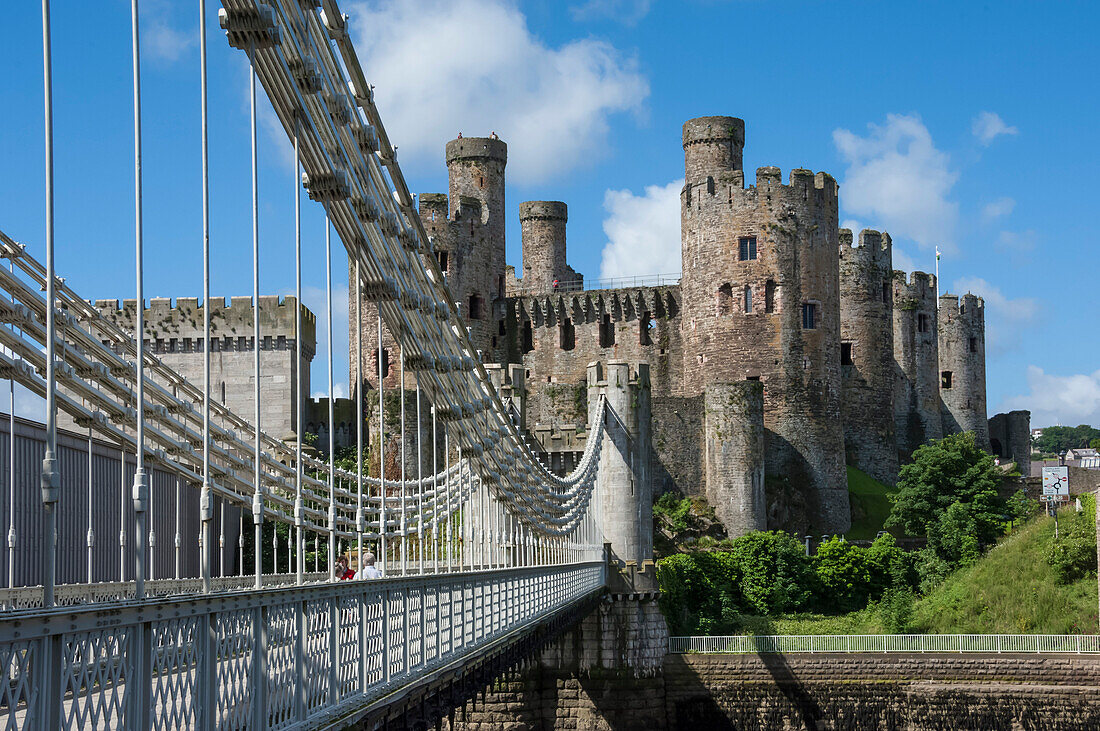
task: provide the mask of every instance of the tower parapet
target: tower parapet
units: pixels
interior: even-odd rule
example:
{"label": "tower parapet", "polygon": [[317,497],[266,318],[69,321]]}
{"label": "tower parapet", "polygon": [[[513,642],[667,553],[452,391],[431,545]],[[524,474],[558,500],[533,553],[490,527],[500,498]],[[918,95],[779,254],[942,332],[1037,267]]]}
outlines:
{"label": "tower parapet", "polygon": [[882,405],[891,403],[895,388],[892,300],[892,243],[889,235],[872,230],[862,230],[854,247],[852,231],[841,228],[839,236],[842,405],[846,457],[849,463],[884,483],[893,484],[897,479],[898,461],[894,413]]}
{"label": "tower parapet", "polygon": [[684,396],[700,394],[708,384],[755,379],[763,381],[766,467],[768,474],[785,477],[797,489],[804,490],[812,509],[814,531],[845,532],[851,524],[844,467],[841,417],[838,216],[837,184],[829,174],[793,169],[786,186],[777,167],[758,168],[755,186],[745,188],[740,163],[743,123],[716,128],[712,117],[684,124],[686,182],[681,199]]}
{"label": "tower parapet", "polygon": [[972,294],[958,295],[945,294],[939,297],[938,318],[938,338],[940,373],[940,398],[942,403],[943,433],[950,434],[973,430],[979,446],[986,450],[990,448],[986,407],[984,300]]}
{"label": "tower parapet", "polygon": [[937,322],[936,285],[935,276],[922,272],[914,272],[907,278],[905,273],[895,270],[893,284],[893,323],[895,374],[894,409],[897,445],[902,457],[908,457],[916,448],[929,441],[943,436],[939,396],[939,354],[937,334]]}
{"label": "tower parapet", "polygon": [[685,174],[687,182],[693,184],[705,183],[708,178],[715,179],[742,168],[742,158],[745,141],[745,124],[742,119],[725,116],[691,118],[683,124],[682,137],[685,159]]}

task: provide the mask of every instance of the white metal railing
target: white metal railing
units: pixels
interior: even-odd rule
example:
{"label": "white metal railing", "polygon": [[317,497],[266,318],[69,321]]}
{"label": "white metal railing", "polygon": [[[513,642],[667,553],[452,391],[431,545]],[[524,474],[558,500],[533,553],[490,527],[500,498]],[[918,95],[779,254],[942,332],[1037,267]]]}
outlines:
{"label": "white metal railing", "polygon": [[912,634],[908,635],[766,635],[669,637],[669,652],[673,654],[825,653],[1076,653],[1100,654],[1100,635],[1045,635]]}
{"label": "white metal railing", "polygon": [[9,681],[0,687],[0,727],[11,730],[108,728],[129,729],[258,729],[314,726],[351,712],[438,667],[478,655],[490,643],[555,615],[604,587],[604,562],[276,588],[250,594],[220,593],[14,612],[0,626],[0,663]]}

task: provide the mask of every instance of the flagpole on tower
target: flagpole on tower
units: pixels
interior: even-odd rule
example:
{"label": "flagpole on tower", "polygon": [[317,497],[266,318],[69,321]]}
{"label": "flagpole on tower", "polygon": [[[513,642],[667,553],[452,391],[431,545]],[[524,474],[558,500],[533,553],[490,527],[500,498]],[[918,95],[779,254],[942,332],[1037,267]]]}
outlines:
{"label": "flagpole on tower", "polygon": [[939,264],[941,253],[937,245],[935,249],[935,266],[936,268],[935,273],[937,293],[937,303],[939,298],[940,292],[940,283]]}

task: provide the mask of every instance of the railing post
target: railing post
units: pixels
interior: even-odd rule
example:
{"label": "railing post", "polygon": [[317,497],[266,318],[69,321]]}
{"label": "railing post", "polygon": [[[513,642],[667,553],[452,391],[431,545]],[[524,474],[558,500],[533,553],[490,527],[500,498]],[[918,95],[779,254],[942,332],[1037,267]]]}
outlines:
{"label": "railing post", "polygon": [[[253,636],[253,665],[252,684],[253,714],[252,725],[254,729],[267,729],[268,709],[268,703],[267,632],[267,608],[262,606],[256,608],[253,614],[253,620],[255,624]],[[260,542],[256,542],[258,553]]]}
{"label": "railing post", "polygon": [[338,635],[338,606],[339,596],[334,594],[330,597],[328,609],[329,617],[329,644],[328,653],[330,665],[329,670],[329,705],[336,705],[339,700],[339,669],[340,665]]}
{"label": "railing post", "polygon": [[40,642],[41,652],[39,656],[37,685],[40,689],[40,710],[38,717],[43,723],[41,727],[45,729],[61,728],[62,701],[62,648],[63,635],[58,632],[44,636]]}
{"label": "railing post", "polygon": [[198,731],[213,731],[217,726],[218,687],[216,683],[217,669],[217,614],[212,611],[201,619],[200,630],[200,655],[198,684]]}
{"label": "railing post", "polygon": [[306,623],[307,602],[303,597],[294,603],[295,640],[294,655],[295,676],[296,680],[294,692],[294,715],[299,721],[303,721],[307,718],[306,681],[307,675],[305,666],[307,621]]}
{"label": "railing post", "polygon": [[382,640],[383,682],[388,684],[391,678],[390,645],[389,639],[390,635],[390,591],[388,588],[383,590],[381,594],[382,606]]}

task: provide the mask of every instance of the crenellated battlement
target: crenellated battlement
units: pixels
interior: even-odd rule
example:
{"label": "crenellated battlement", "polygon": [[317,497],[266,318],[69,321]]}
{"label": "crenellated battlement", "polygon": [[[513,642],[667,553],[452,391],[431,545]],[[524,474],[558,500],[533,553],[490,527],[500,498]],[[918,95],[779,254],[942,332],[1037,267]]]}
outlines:
{"label": "crenellated battlement", "polygon": [[526,201],[520,203],[520,220],[553,220],[568,221],[568,208],[566,203],[558,201]]}
{"label": "crenellated battlement", "polygon": [[679,286],[645,287],[616,290],[598,290],[534,296],[522,296],[515,299],[518,316],[530,320],[535,327],[556,326],[567,318],[575,324],[601,322],[606,315],[613,322],[638,320],[648,313],[650,318],[657,320],[671,319],[678,316],[681,308]]}
{"label": "crenellated battlement", "polygon": [[843,228],[839,230],[839,250],[841,261],[854,262],[861,266],[875,266],[890,263],[892,259],[892,240],[888,233],[881,232],[871,229],[863,229],[859,234],[858,241],[854,240],[853,232],[849,229]]}
{"label": "crenellated battlement", "polygon": [[959,317],[977,322],[984,322],[984,299],[979,296],[969,293],[961,296],[948,293],[940,295],[938,308],[942,316]]}
{"label": "crenellated battlement", "polygon": [[[198,298],[182,297],[174,301],[170,298],[152,298],[144,307],[145,336],[149,338],[180,337],[202,337],[204,326],[203,307]],[[250,336],[253,328],[253,306],[251,297],[232,297],[228,302],[223,298],[210,298],[212,337]],[[294,296],[260,296],[259,303],[262,336],[294,338],[297,326]],[[136,318],[137,301],[133,299],[120,301],[116,299],[104,299],[91,302],[100,313],[116,324],[130,331]],[[316,315],[303,306],[302,311],[303,343],[312,349],[316,340]]]}
{"label": "crenellated battlement", "polygon": [[895,301],[899,296],[904,296],[910,299],[935,301],[936,297],[935,275],[920,271],[914,271],[909,273],[899,270],[894,270],[893,275],[895,283]]}
{"label": "crenellated battlement", "polygon": [[755,185],[745,187],[743,170],[732,170],[718,181],[708,177],[704,183],[686,183],[682,192],[682,207],[689,215],[705,201],[710,205],[723,206],[767,206],[786,205],[794,207],[817,207],[836,210],[838,206],[838,186],[833,176],[824,172],[815,173],[807,169],[794,169],[790,171],[787,185],[783,184],[781,168],[771,166],[757,168]]}

